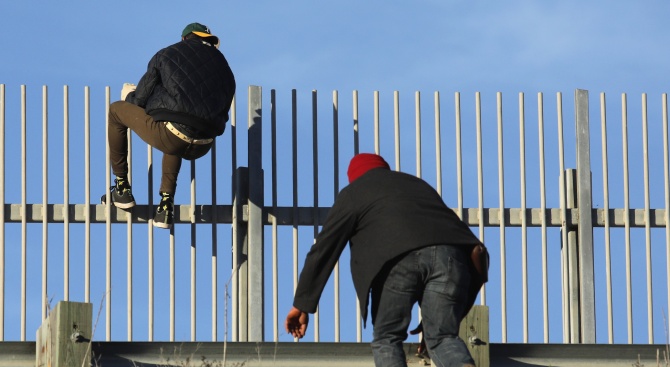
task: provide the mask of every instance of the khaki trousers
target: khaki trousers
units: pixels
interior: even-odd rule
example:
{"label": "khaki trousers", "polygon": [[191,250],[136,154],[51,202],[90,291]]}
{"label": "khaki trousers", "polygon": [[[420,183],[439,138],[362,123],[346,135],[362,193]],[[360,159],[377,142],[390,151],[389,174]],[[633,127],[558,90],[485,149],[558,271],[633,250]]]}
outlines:
{"label": "khaki trousers", "polygon": [[128,176],[128,129],[132,130],[145,142],[163,153],[161,182],[159,192],[165,192],[174,196],[176,189],[177,179],[181,166],[182,158],[191,160],[203,156],[210,150],[213,143],[201,145],[191,144],[179,138],[169,131],[162,121],[156,121],[140,107],[124,101],[118,101],[110,104],[108,128],[108,140],[110,151],[110,161],[114,175],[119,176]]}

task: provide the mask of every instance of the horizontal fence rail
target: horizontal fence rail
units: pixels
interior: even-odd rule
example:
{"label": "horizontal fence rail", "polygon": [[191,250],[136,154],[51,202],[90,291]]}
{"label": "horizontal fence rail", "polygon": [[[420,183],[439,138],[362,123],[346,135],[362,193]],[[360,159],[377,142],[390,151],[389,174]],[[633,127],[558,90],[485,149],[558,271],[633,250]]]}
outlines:
{"label": "horizontal fence rail", "polygon": [[[23,86],[17,94],[0,84],[0,312],[0,340],[29,340],[55,300],[75,300],[99,304],[96,338],[107,340],[174,340],[292,341],[283,330],[283,317],[290,306],[301,265],[337,193],[345,186],[348,160],[359,151],[383,154],[394,170],[408,172],[428,181],[489,248],[492,257],[490,279],[478,300],[489,307],[492,343],[654,343],[664,341],[670,297],[670,208],[667,95],[652,103],[643,93],[640,103],[629,103],[626,93],[612,109],[603,93],[594,99],[585,91],[575,91],[573,121],[563,109],[568,99],[558,92],[552,100],[538,93],[533,104],[523,92],[513,96],[475,94],[471,100],[456,92],[448,102],[440,94],[354,93],[346,104],[336,90],[330,94],[268,91],[253,87],[235,97],[229,125],[208,156],[183,167],[178,183],[173,230],[153,229],[155,181],[161,176],[153,167],[156,152],[140,140],[130,138],[131,180],[138,205],[128,212],[98,203],[112,180],[106,152],[106,119],[112,91],[72,91],[65,86],[60,104],[46,86],[35,92]],[[361,342],[371,339],[370,328],[364,329],[348,273],[348,254],[345,250],[310,327],[314,341]],[[238,104],[248,106],[245,117],[238,120]],[[247,127],[238,132],[239,121],[247,120]]]}
{"label": "horizontal fence rail", "polygon": [[[543,223],[550,227],[558,227],[564,223],[570,227],[578,224],[579,214],[576,209],[567,209],[566,220],[561,219],[561,208],[548,208],[544,210],[537,208],[504,208],[501,212],[499,208],[464,208],[460,218],[472,227],[482,223],[487,227],[503,225],[507,227],[521,227],[523,217],[527,227],[541,227]],[[628,216],[624,209],[602,209],[594,208],[591,215],[594,227],[622,227],[627,226],[641,228],[665,228],[667,219],[666,209],[628,209]],[[331,207],[320,207],[316,208],[300,207],[295,212],[293,207],[281,206],[277,207],[265,206],[263,210],[262,224],[292,225],[294,222],[301,226],[314,224],[314,213],[317,212],[319,219],[318,224],[322,225]],[[232,223],[233,205],[220,205],[214,206],[206,204],[196,205],[194,215],[190,205],[175,205],[175,223],[191,223],[193,217],[196,223]],[[69,223],[107,223],[106,205],[89,205],[88,215],[84,204],[70,204],[67,210]],[[24,210],[22,204],[5,204],[5,223],[20,223],[25,217],[26,223],[41,223],[44,219],[43,204],[27,204],[25,208],[26,216],[21,214]],[[50,223],[63,223],[65,219],[65,206],[61,204],[47,204],[46,221]],[[131,217],[132,223],[147,223],[153,216],[153,211],[149,211],[149,206],[140,204],[135,207]],[[127,223],[126,211],[112,207],[111,212],[111,223]]]}

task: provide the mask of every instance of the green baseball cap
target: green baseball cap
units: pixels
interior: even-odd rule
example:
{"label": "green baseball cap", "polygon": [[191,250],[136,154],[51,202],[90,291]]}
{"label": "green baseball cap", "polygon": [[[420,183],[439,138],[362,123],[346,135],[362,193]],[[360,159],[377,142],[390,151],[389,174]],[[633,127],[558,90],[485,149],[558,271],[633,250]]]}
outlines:
{"label": "green baseball cap", "polygon": [[184,37],[190,33],[193,33],[199,36],[204,38],[209,37],[214,37],[208,27],[199,23],[195,22],[197,23],[192,23],[187,25],[184,29],[182,33],[182,37]]}

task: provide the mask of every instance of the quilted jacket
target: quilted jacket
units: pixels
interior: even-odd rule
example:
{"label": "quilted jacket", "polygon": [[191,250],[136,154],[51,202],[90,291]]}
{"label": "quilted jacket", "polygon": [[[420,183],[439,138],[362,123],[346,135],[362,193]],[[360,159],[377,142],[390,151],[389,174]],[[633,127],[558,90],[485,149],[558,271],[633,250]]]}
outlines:
{"label": "quilted jacket", "polygon": [[128,94],[126,101],[144,108],[146,112],[158,121],[169,121],[187,125],[198,131],[200,136],[212,138],[221,135],[224,131],[236,86],[234,76],[224,55],[215,47],[196,38],[184,40],[158,51],[149,62],[147,71],[140,80],[135,91]]}

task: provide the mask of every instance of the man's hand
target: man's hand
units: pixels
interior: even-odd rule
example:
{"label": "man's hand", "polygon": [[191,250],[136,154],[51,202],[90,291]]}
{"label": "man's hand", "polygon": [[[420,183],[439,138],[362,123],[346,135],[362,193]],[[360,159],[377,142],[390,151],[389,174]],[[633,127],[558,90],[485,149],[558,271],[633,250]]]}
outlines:
{"label": "man's hand", "polygon": [[292,307],[288,314],[286,318],[285,325],[286,331],[291,334],[296,338],[300,338],[304,337],[309,321],[309,316],[307,313],[300,310],[294,307]]}

